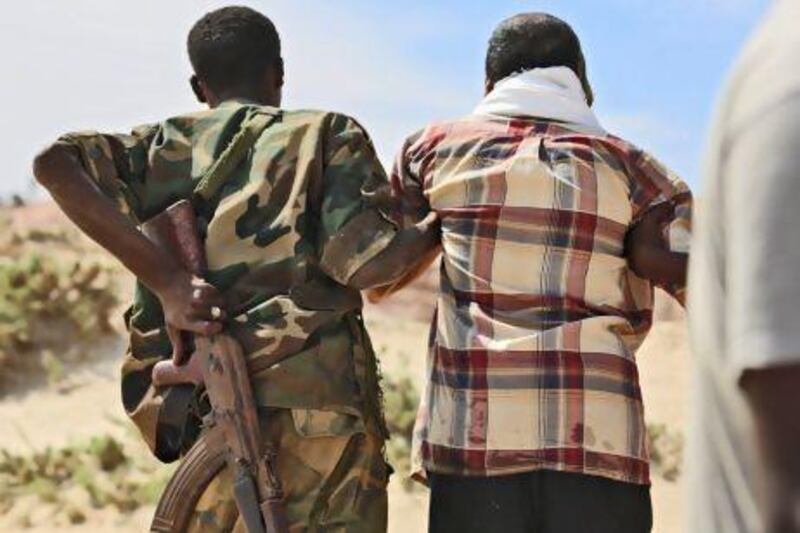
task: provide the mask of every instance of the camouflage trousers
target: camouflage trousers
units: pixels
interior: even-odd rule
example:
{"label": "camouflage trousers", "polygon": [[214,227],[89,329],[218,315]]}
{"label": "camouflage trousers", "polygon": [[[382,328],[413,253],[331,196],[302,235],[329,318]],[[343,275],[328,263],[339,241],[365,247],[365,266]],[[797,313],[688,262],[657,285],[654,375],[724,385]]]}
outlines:
{"label": "camouflage trousers", "polygon": [[[278,471],[284,489],[287,514],[292,532],[309,531],[368,533],[387,531],[387,496],[386,489],[389,471],[383,457],[383,440],[379,432],[367,428],[360,418],[336,412],[300,409],[268,409],[262,419],[262,436],[270,441],[277,452]],[[208,486],[197,503],[188,528],[189,533],[245,532],[244,523],[240,520],[232,494],[233,476],[226,467]]]}

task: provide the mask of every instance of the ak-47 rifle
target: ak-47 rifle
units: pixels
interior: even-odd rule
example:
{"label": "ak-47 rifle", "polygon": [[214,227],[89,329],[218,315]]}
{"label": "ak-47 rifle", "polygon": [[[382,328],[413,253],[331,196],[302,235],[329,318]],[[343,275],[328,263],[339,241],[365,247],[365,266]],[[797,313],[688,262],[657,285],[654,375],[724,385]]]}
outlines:
{"label": "ak-47 rifle", "polygon": [[[234,473],[234,495],[238,509],[249,533],[283,533],[288,532],[281,485],[277,476],[274,451],[265,446],[261,438],[257,411],[245,358],[240,344],[229,335],[223,333],[210,337],[196,336],[194,340],[195,349],[192,358],[197,358],[202,368],[203,381],[211,406],[208,424],[212,431],[218,430],[226,447],[227,465]],[[182,266],[194,275],[202,276],[206,270],[204,248],[198,234],[194,209],[189,201],[180,201],[143,225],[142,231],[164,250],[171,250]],[[173,361],[160,363],[153,373],[157,383],[159,372],[175,372],[169,366],[177,364]],[[194,502],[182,502],[189,505]]]}
{"label": "ak-47 rifle", "polygon": [[[206,425],[208,430],[188,453],[162,496],[151,529],[155,531],[184,531],[193,508],[202,491],[225,463],[234,472],[234,495],[239,512],[249,533],[288,533],[288,528],[281,485],[277,475],[275,452],[261,438],[257,410],[243,350],[237,340],[223,333],[211,337],[195,336],[193,359],[201,365],[204,386],[211,406]],[[189,272],[201,278],[206,272],[205,246],[200,237],[195,209],[190,201],[183,199],[142,225],[143,234],[171,255]],[[194,190],[194,199],[207,206],[218,193],[231,173],[245,158],[261,134],[276,118],[276,114],[260,111],[250,114],[243,122],[240,129]],[[179,372],[185,354],[178,354],[172,362],[164,361],[156,365],[153,372],[154,384],[158,384],[160,374],[174,374]]]}

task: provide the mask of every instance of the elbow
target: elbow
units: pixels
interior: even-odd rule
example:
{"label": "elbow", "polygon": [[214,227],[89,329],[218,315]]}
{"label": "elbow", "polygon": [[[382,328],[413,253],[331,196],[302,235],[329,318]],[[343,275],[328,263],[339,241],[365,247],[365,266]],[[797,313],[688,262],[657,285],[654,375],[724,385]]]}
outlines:
{"label": "elbow", "polygon": [[62,175],[65,168],[72,163],[77,162],[71,147],[63,143],[55,142],[47,147],[35,156],[33,163],[33,176],[40,185],[49,190],[55,186],[58,180],[59,175]]}
{"label": "elbow", "polygon": [[635,251],[630,251],[627,255],[627,260],[628,268],[641,278],[648,279],[649,277],[646,266],[646,261],[641,250],[637,250]]}
{"label": "elbow", "polygon": [[382,265],[367,263],[354,274],[348,281],[347,285],[352,288],[362,291],[386,285],[392,283],[402,276],[402,271],[396,266],[389,267],[386,263]]}

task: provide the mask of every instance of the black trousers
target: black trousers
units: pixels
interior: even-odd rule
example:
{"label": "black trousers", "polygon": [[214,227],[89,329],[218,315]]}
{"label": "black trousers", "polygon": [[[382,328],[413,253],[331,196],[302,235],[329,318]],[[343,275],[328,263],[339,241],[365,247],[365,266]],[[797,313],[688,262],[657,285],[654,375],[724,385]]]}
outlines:
{"label": "black trousers", "polygon": [[463,477],[429,473],[431,493],[428,530],[432,533],[500,533],[646,533],[652,530],[652,511],[649,487],[619,482],[599,477],[550,471],[539,471],[523,474],[493,477]]}

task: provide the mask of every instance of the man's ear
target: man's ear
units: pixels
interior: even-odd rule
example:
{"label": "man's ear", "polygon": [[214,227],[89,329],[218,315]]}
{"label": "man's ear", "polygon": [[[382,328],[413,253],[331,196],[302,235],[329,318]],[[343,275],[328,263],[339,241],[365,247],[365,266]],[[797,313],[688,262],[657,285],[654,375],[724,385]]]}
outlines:
{"label": "man's ear", "polygon": [[276,83],[278,88],[282,88],[284,85],[284,79],[285,75],[284,66],[284,62],[282,57],[279,57],[276,63]]}
{"label": "man's ear", "polygon": [[197,76],[193,74],[190,78],[190,84],[193,91],[197,99],[201,103],[207,103],[207,98],[204,90],[202,84]]}

